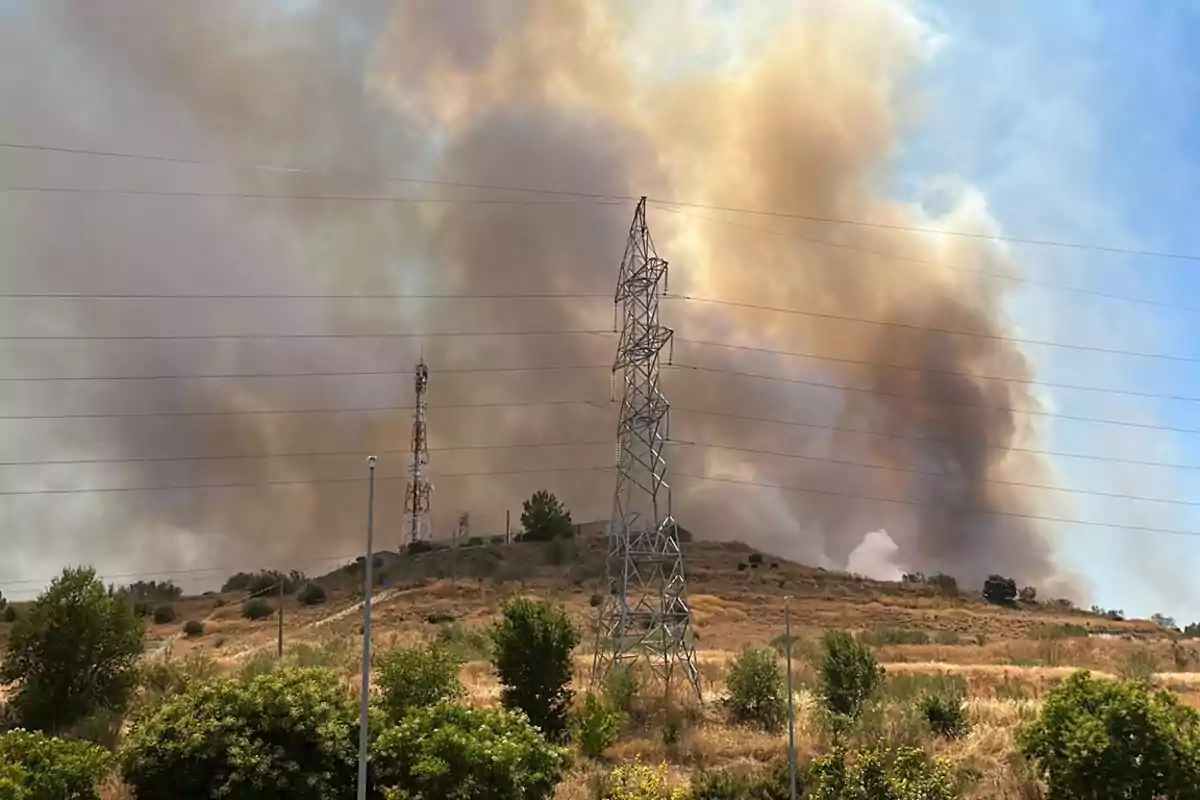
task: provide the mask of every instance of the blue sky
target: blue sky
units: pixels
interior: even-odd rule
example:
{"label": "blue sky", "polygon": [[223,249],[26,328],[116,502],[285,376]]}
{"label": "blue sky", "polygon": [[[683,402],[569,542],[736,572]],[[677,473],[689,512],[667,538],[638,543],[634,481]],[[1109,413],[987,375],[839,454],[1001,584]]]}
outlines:
{"label": "blue sky", "polygon": [[[941,46],[913,82],[925,96],[920,124],[904,142],[900,170],[910,190],[920,174],[956,173],[984,192],[991,212],[1008,235],[1169,252],[1200,253],[1194,206],[1200,185],[1197,168],[1200,62],[1186,51],[1200,32],[1200,4],[1180,2],[1031,2],[919,4],[919,14],[941,33]],[[1200,566],[1200,538],[1062,524],[1054,526],[1064,560],[1093,582],[1097,602],[1141,616],[1159,610],[1185,621],[1200,619],[1200,593],[1190,575]],[[1010,307],[1022,338],[1199,358],[1200,313],[1025,285]],[[1014,244],[1012,250],[1030,278],[1163,303],[1199,307],[1200,263]],[[1028,347],[1042,381],[1200,397],[1200,363],[1146,359],[1054,348]],[[1200,465],[1200,435],[1049,419],[1046,450],[1131,460]],[[1055,461],[1063,486],[1094,491],[1181,499],[1200,498],[1200,472],[1059,457]],[[1055,413],[1135,422],[1141,425],[1200,430],[1200,404],[1048,388]],[[1200,508],[1176,504],[1142,503],[1075,494],[1062,516],[1127,525],[1200,531]]]}

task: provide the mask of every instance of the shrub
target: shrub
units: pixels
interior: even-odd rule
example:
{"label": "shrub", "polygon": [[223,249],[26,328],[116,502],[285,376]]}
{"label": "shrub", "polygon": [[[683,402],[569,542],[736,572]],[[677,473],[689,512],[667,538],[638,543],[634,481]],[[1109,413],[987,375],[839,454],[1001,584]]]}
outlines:
{"label": "shrub", "polygon": [[768,648],[745,648],[731,663],[726,683],[728,694],[724,701],[736,722],[755,725],[769,731],[777,731],[786,721],[786,690],[783,673],[775,652]]}
{"label": "shrub", "polygon": [[358,713],[354,699],[334,674],[322,671],[285,668],[249,680],[223,679],[192,684],[183,694],[167,699],[150,714],[138,720],[127,735],[120,757],[123,778],[138,797],[170,797],[187,800],[217,797],[242,798],[272,797],[307,800],[352,796],[356,778]]}
{"label": "shrub", "polygon": [[551,741],[561,741],[567,731],[569,710],[573,695],[570,686],[573,670],[573,652],[579,641],[579,634],[565,613],[548,602],[519,598],[505,603],[501,619],[492,630],[494,646],[493,663],[502,684],[501,701],[505,708],[523,710],[533,724]]}
{"label": "shrub", "polygon": [[4,597],[2,592],[0,592],[0,612],[7,608],[8,604],[8,600]]}
{"label": "shrub", "polygon": [[17,619],[18,615],[15,607],[10,604],[5,607],[0,615],[0,620],[6,623],[14,623]]}
{"label": "shrub", "polygon": [[98,710],[123,708],[136,684],[136,661],[143,651],[142,626],[127,603],[106,590],[90,568],[65,569],[29,608],[11,629],[6,659],[0,667],[0,683],[20,682],[11,701],[12,710],[23,727],[54,732],[72,725]]}
{"label": "shrub", "polygon": [[278,591],[278,585],[282,582],[284,594],[292,594],[309,580],[303,572],[296,570],[286,573],[275,570],[262,570],[256,573],[249,573],[239,572],[229,578],[222,587],[222,592],[244,591],[253,594],[261,594],[270,591]]}
{"label": "shrub", "polygon": [[203,636],[205,631],[205,626],[202,621],[193,619],[186,622],[183,628],[184,635],[191,638]]}
{"label": "shrub", "polygon": [[479,536],[470,536],[466,541],[465,545],[468,547],[478,547],[483,545],[484,541],[483,537]]}
{"label": "shrub", "polygon": [[373,746],[372,758],[377,784],[397,797],[428,798],[454,798],[458,800],[544,800],[552,796],[570,762],[568,750],[551,745],[520,715],[499,709],[473,709],[451,704],[415,709],[401,723],[382,732]]}
{"label": "shrub", "polygon": [[583,705],[576,714],[576,741],[583,755],[595,759],[601,757],[606,750],[614,744],[625,721],[621,713],[609,708],[593,694],[589,692],[585,696]]}
{"label": "shrub", "polygon": [[274,613],[274,608],[269,602],[261,598],[254,598],[244,602],[242,606],[242,616],[249,620],[256,621],[271,617]]}
{"label": "shrub", "polygon": [[104,749],[88,742],[63,740],[46,736],[40,733],[17,730],[0,734],[0,797],[18,800],[93,800],[100,797],[95,787],[109,774],[112,758]]}
{"label": "shrub", "polygon": [[603,602],[603,596],[599,593],[593,593],[589,598],[589,605],[594,608],[601,606]]}
{"label": "shrub", "polygon": [[869,648],[854,641],[850,634],[843,631],[828,631],[823,638],[823,655],[819,672],[819,693],[827,710],[833,714],[848,719],[856,719],[864,706],[877,692],[884,678],[884,671]]}
{"label": "shrub", "polygon": [[168,604],[164,604],[155,608],[153,616],[154,623],[159,625],[170,624],[176,620],[176,612],[173,606]]}
{"label": "shrub", "polygon": [[601,793],[602,800],[684,800],[688,794],[681,788],[672,788],[669,783],[667,763],[663,763],[655,767],[644,764],[638,759],[633,764],[623,765],[614,768],[607,777],[604,788]]}
{"label": "shrub", "polygon": [[489,658],[492,650],[492,641],[486,633],[477,629],[467,627],[455,622],[440,627],[435,641],[442,647],[453,653],[464,662]]}
{"label": "shrub", "polygon": [[748,555],[747,561],[751,566],[756,567],[760,566],[763,562],[763,556],[759,552],[755,552]]}
{"label": "shrub", "polygon": [[489,542],[492,544],[505,544],[505,537],[502,535],[495,535],[489,538]]}
{"label": "shrub", "polygon": [[604,679],[603,691],[605,699],[612,708],[626,714],[632,713],[633,709],[641,688],[637,672],[630,665],[614,664]]}
{"label": "shrub", "polygon": [[852,765],[848,765],[845,752],[839,749],[813,762],[809,770],[808,780],[813,788],[808,796],[813,800],[953,800],[956,796],[950,763],[943,759],[932,759],[920,748],[902,747],[894,750],[876,748],[856,753]]}
{"label": "shrub", "polygon": [[416,555],[431,552],[434,548],[432,543],[426,540],[417,540],[409,543],[406,548],[406,552],[410,555]]}
{"label": "shrub", "polygon": [[[791,775],[787,759],[781,759],[748,773],[740,774],[727,771],[701,771],[693,774],[689,796],[689,800],[786,800],[790,798]],[[804,773],[798,769],[797,776],[797,796],[804,797]]]}
{"label": "shrub", "polygon": [[380,707],[393,723],[399,723],[413,710],[456,699],[463,693],[459,677],[462,660],[447,649],[434,644],[409,648],[398,648],[384,654],[377,662],[378,674],[377,682],[381,692]]}
{"label": "shrub", "polygon": [[569,533],[573,533],[573,526],[570,514],[552,492],[540,490],[523,503],[521,521],[523,533],[521,537],[523,541],[549,541],[560,537],[565,538]]}
{"label": "shrub", "polygon": [[1036,602],[1037,594],[1036,588],[1032,586],[1023,586],[1018,593],[1018,599],[1022,602],[1031,604]]}
{"label": "shrub", "polygon": [[325,603],[327,598],[326,591],[321,585],[311,582],[307,582],[299,591],[297,595],[297,599],[299,603],[305,606],[310,606],[319,605]]}
{"label": "shrub", "polygon": [[1097,797],[1195,797],[1196,787],[1200,785],[1200,714],[1182,705],[1168,691],[1153,691],[1141,683],[1120,683],[1094,679],[1085,671],[1077,672],[1049,694],[1038,719],[1018,732],[1018,746],[1048,785],[1050,797],[1072,800]]}
{"label": "shrub", "polygon": [[929,694],[921,698],[919,705],[921,712],[934,734],[949,739],[956,739],[964,736],[971,730],[963,696],[954,694],[940,693],[938,694]]}
{"label": "shrub", "polygon": [[989,603],[999,605],[1012,605],[1018,594],[1016,583],[1013,579],[994,574],[986,579],[983,590],[983,599]]}

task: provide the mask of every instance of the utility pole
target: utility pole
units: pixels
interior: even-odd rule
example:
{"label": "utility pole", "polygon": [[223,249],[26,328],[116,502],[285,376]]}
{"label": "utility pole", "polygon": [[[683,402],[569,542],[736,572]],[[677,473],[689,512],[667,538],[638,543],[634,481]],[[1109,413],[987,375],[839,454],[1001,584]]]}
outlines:
{"label": "utility pole", "polygon": [[607,587],[601,604],[592,676],[593,684],[603,680],[613,665],[630,666],[642,658],[669,695],[672,670],[680,666],[698,699],[702,699],[691,630],[691,612],[687,601],[683,559],[666,476],[665,446],[669,436],[669,403],[660,388],[660,357],[673,343],[673,330],[660,324],[660,299],[667,286],[667,262],[658,257],[646,220],[646,197],[638,202],[628,238],[614,300],[621,322],[618,350],[613,365],[613,376],[621,372],[624,385],[617,436],[616,462],[617,477],[606,567]]}
{"label": "utility pole", "polygon": [[278,630],[277,657],[282,660],[284,649],[284,610],[283,606],[284,600],[284,582],[282,579],[278,584]]}
{"label": "utility pole", "polygon": [[430,515],[432,486],[426,472],[429,462],[426,415],[427,409],[426,395],[429,373],[422,356],[414,371],[415,400],[411,444],[412,458],[405,502],[407,530],[407,544],[428,540],[430,536]]}
{"label": "utility pole", "polygon": [[505,536],[505,544],[511,544],[511,523],[510,519],[511,511],[506,509]]}
{"label": "utility pole", "polygon": [[372,455],[367,460],[369,475],[368,482],[369,486],[367,520],[367,536],[364,587],[363,626],[363,647],[358,765],[357,788],[357,800],[367,800],[367,772],[369,732],[368,727],[371,656],[371,608],[373,584],[373,527],[376,457]]}
{"label": "utility pole", "polygon": [[785,599],[785,625],[787,684],[788,742],[789,772],[790,782],[790,800],[796,800],[797,786],[796,774],[797,770],[795,740],[795,723],[793,677],[792,660],[792,641],[790,607],[792,597],[788,595]]}

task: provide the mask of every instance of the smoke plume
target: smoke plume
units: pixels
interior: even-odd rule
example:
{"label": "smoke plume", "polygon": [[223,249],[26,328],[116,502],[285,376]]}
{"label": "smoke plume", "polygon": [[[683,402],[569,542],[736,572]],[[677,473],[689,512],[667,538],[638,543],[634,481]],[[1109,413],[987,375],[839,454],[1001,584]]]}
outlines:
{"label": "smoke plume", "polygon": [[[1036,518],[1050,502],[1033,487],[1054,481],[1036,454],[1034,366],[1009,337],[1003,282],[980,275],[1019,269],[994,243],[896,231],[888,226],[993,230],[985,204],[968,190],[949,186],[949,211],[936,217],[888,198],[886,177],[912,101],[904,79],[924,54],[921,24],[895,3],[856,2],[746,11],[737,21],[683,1],[672,11],[553,0],[167,4],[136,0],[40,3],[16,14],[3,43],[25,63],[25,82],[4,84],[5,139],[197,158],[226,167],[48,153],[3,153],[8,184],[218,194],[223,197],[23,192],[5,199],[0,271],[4,291],[103,294],[375,295],[368,299],[4,300],[4,332],[88,338],[4,343],[4,375],[146,376],[148,380],[13,383],[0,387],[4,413],[11,416],[221,411],[219,415],[3,421],[4,460],[324,453],[343,454],[0,468],[6,490],[273,483],[269,486],[0,497],[16,573],[70,559],[135,569],[284,560],[300,564],[358,549],[365,495],[363,454],[380,454],[382,541],[399,542],[413,362],[422,352],[429,363],[436,536],[469,510],[475,534],[501,532],[505,513],[538,487],[555,490],[580,521],[607,517],[611,500],[611,465],[615,417],[607,368],[615,350],[610,299],[405,300],[403,294],[611,294],[634,203],[445,184],[534,187],[768,210],[766,217],[651,201],[649,215],[660,253],[672,262],[671,293],[740,303],[664,300],[678,342],[669,375],[676,516],[700,537],[745,540],[801,561],[845,565],[865,531],[886,528],[905,566],[977,582],[992,571],[1041,585],[1062,579]],[[336,372],[342,377],[168,379],[164,376]],[[290,335],[275,339],[111,340],[104,336],[206,336]],[[478,448],[514,443],[570,444],[526,449]],[[329,413],[256,413],[322,407]]]}

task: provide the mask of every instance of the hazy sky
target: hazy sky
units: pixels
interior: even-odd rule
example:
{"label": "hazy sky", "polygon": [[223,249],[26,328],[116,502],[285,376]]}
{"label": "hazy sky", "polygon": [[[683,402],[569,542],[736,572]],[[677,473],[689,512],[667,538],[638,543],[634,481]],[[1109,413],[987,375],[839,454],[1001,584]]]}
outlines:
{"label": "hazy sky", "polygon": [[[1184,2],[762,2],[749,14],[739,3],[696,0],[612,4],[621,23],[565,50],[562,36],[538,37],[537,30],[570,30],[573,15],[541,2],[530,32],[521,33],[523,3],[419,2],[281,3],[296,24],[274,26],[245,3],[227,0],[179,25],[171,13],[130,0],[81,5],[0,1],[0,49],[12,63],[0,72],[0,141],[187,156],[239,163],[297,163],[376,174],[440,174],[451,178],[618,193],[665,193],[672,199],[721,205],[716,186],[746,187],[735,206],[791,202],[788,180],[837,190],[843,172],[872,193],[870,201],[822,197],[816,205],[948,228],[1145,251],[1200,254],[1190,208],[1197,194],[1195,98],[1200,72],[1185,48],[1200,35],[1200,5]],[[1018,340],[1044,413],[1014,415],[1046,462],[1018,472],[1071,491],[1038,491],[1038,537],[1047,537],[1064,572],[1078,574],[1094,602],[1141,616],[1160,610],[1187,622],[1200,617],[1193,572],[1200,564],[1199,354],[1196,261],[1009,242],[992,249],[947,237],[875,230],[866,242],[891,252],[931,252],[941,268],[913,284],[912,292],[947,286]],[[548,275],[559,291],[607,289],[631,208],[544,211],[547,222],[511,235],[511,219],[483,209],[435,219],[425,212],[253,215],[237,202],[149,203],[93,196],[58,200],[11,195],[0,200],[0,291],[123,291],[142,281],[171,290],[418,292],[449,285],[525,291]],[[106,572],[209,567],[225,557],[296,560],[347,526],[341,508],[309,495],[283,506],[256,501],[235,515],[207,493],[183,510],[125,496],[84,494],[59,498],[0,496],[0,592],[21,597],[65,561],[94,561]],[[745,500],[760,541],[804,560],[841,568],[864,535],[891,524],[866,508],[813,510],[814,498],[681,482],[678,509],[685,524]],[[245,184],[202,168],[93,160],[0,149],[3,185],[130,185],[198,191],[245,191]],[[180,453],[217,440],[165,427],[105,432],[88,420],[45,427],[17,419],[0,428],[5,459],[120,455],[153,442]],[[338,330],[371,319],[455,327],[442,309],[405,310],[380,318],[302,304],[279,317],[238,308],[179,316],[164,309],[130,322],[160,334],[185,329]],[[770,302],[772,273],[756,283],[720,273],[716,233],[652,209],[682,286],[711,294],[740,288]],[[810,94],[778,111],[832,141],[842,125],[848,145],[806,162],[803,126],[779,126],[799,139],[781,159],[798,171],[782,180],[743,149],[757,131],[729,114],[774,114],[766,88]],[[7,382],[0,390],[6,415],[21,417],[51,402],[70,412],[199,404],[205,397],[59,391]],[[175,464],[169,473],[0,467],[0,492],[84,485],[227,480]],[[467,505],[489,533],[503,522],[499,509],[542,485],[542,478],[491,480],[487,489],[463,477],[440,485],[439,531]],[[681,314],[672,320],[683,336],[776,345],[793,335],[750,315]],[[900,519],[894,560],[1042,565],[1040,556],[1003,556],[1003,530],[969,556],[934,553],[910,520]],[[7,299],[9,333],[113,332],[118,314],[54,318],[43,306]],[[612,420],[585,407],[574,416],[505,417],[504,430],[548,440],[612,430]],[[293,402],[366,406],[407,404],[408,377],[329,388]],[[753,457],[693,457],[681,446],[677,459],[694,473],[771,482],[779,469]],[[230,450],[333,448],[272,425],[222,431]],[[411,355],[338,343],[317,354],[340,368],[406,365]],[[551,485],[588,517],[608,507],[605,479],[559,477]],[[209,397],[221,409],[276,406],[292,397],[276,387]],[[244,351],[197,352],[184,370],[261,369]],[[61,371],[135,368],[127,354],[46,358]],[[587,313],[559,310],[541,327],[604,328],[611,313],[602,301]],[[827,394],[777,388],[762,403],[813,404],[820,419],[838,414]],[[340,433],[403,443],[406,410],[364,432],[357,422]],[[257,552],[244,531],[278,524],[305,532]],[[600,339],[553,357],[601,364],[611,358],[611,341]],[[3,374],[31,374],[31,350],[0,344]],[[315,472],[287,462],[236,480],[310,478]],[[880,293],[902,292],[913,264],[884,264]],[[492,433],[494,420],[446,416],[439,431]],[[742,217],[739,222],[802,235],[832,235],[797,222]],[[707,399],[727,410],[734,397],[678,380],[685,402]],[[473,363],[547,355],[488,343]],[[530,53],[496,67],[486,60],[507,36]],[[556,467],[547,455],[482,463],[485,469]],[[578,392],[605,399],[608,379],[599,372],[575,378]],[[482,460],[434,456],[450,472],[469,471]],[[650,82],[644,99],[624,102],[632,75]],[[676,420],[678,438],[721,433]],[[689,32],[670,53],[659,45],[684,21]],[[286,370],[312,369],[314,355],[290,353]],[[754,370],[792,375],[797,366],[763,361]],[[520,308],[493,325],[535,325]],[[970,282],[973,268],[1019,277]],[[827,466],[806,477],[838,485],[840,475]],[[480,380],[444,392],[478,399]],[[602,443],[585,462],[603,464],[612,447]],[[507,259],[511,273],[488,272],[493,262]],[[830,19],[830,37],[810,34]],[[223,551],[199,531],[237,548]]]}

